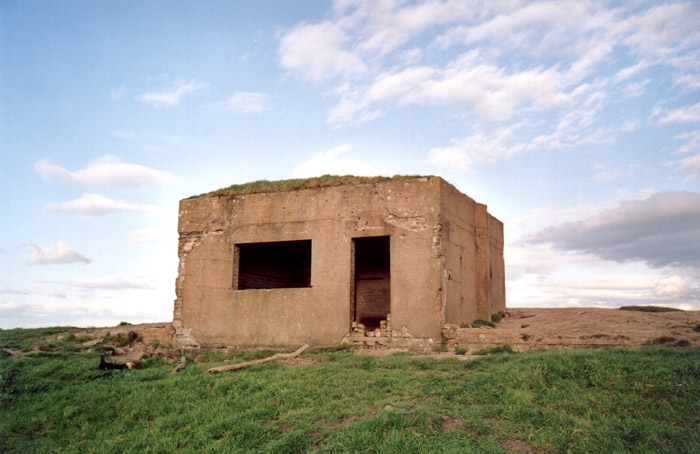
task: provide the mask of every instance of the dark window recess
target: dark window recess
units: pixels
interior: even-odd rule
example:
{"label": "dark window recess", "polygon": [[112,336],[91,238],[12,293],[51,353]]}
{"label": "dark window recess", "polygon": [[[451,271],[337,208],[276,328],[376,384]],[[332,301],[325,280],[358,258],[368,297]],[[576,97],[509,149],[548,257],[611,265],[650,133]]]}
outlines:
{"label": "dark window recess", "polygon": [[253,289],[296,288],[310,287],[311,265],[311,240],[241,244],[237,245],[238,269],[237,290]]}
{"label": "dark window recess", "polygon": [[354,315],[355,321],[365,325],[369,331],[380,327],[380,322],[387,319],[387,315],[390,311],[390,236],[355,238],[354,243]]}

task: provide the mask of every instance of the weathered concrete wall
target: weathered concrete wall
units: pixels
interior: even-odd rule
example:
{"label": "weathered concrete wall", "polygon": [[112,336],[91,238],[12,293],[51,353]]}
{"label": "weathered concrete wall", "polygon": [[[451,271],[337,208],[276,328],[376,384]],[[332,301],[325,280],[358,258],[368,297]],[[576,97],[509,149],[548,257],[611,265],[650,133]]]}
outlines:
{"label": "weathered concrete wall", "polygon": [[[263,345],[280,346],[307,343],[318,345],[338,343],[350,328],[351,292],[353,281],[351,247],[352,237],[390,235],[391,279],[391,313],[396,326],[406,326],[415,337],[440,337],[441,321],[434,313],[435,282],[439,281],[439,269],[432,246],[438,219],[437,180],[430,178],[408,181],[398,180],[375,184],[351,185],[286,192],[186,199],[180,203],[180,264],[174,325],[182,341],[204,345]],[[312,239],[311,288],[233,290],[235,244]]]}
{"label": "weathered concrete wall", "polygon": [[480,204],[460,192],[442,179],[440,198],[441,202],[442,246],[444,257],[443,282],[445,311],[444,322],[456,324],[472,322],[477,319],[490,320],[491,315],[500,311],[505,311],[505,278],[503,254],[503,224],[488,213],[486,205]]}
{"label": "weathered concrete wall", "polygon": [[442,249],[444,257],[443,284],[445,304],[445,323],[457,323],[477,320],[477,277],[475,266],[477,255],[475,230],[476,208],[477,204],[474,200],[456,190],[452,185],[442,181],[441,194]]}
{"label": "weathered concrete wall", "polygon": [[506,311],[505,276],[504,249],[504,235],[503,222],[488,214],[489,257],[489,299],[491,307],[490,314],[492,314]]}
{"label": "weathered concrete wall", "polygon": [[[381,182],[257,194],[208,196],[181,200],[179,216],[179,274],[177,278],[173,325],[176,345],[227,346],[291,346],[306,343],[317,345],[335,345],[351,330],[354,290],[353,238],[388,236],[390,261],[389,286],[391,327],[414,337],[440,339],[443,324],[473,321],[505,308],[502,257],[502,224],[486,212],[486,207],[475,202],[438,177],[397,178]],[[237,244],[311,240],[311,274],[309,287],[295,288],[237,290]],[[498,242],[489,238],[500,233]],[[374,287],[386,285],[376,280]]]}

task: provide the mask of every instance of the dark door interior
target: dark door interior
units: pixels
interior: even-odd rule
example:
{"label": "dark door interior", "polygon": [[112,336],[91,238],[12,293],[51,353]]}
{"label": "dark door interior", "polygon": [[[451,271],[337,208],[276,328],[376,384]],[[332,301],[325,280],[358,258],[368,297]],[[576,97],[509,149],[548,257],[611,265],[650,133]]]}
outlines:
{"label": "dark door interior", "polygon": [[354,315],[355,321],[364,325],[368,331],[379,328],[381,320],[386,320],[390,311],[390,236],[377,237],[358,238],[354,240]]}

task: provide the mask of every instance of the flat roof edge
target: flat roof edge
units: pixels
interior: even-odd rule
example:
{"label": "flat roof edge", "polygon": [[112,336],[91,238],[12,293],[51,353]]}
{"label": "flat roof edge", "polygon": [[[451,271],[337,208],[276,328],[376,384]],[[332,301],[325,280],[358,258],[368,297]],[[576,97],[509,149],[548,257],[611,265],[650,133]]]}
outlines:
{"label": "flat roof edge", "polygon": [[238,184],[201,194],[188,197],[182,200],[188,200],[206,197],[219,197],[265,193],[289,192],[310,189],[318,189],[346,185],[354,185],[380,183],[394,181],[442,178],[431,175],[396,175],[392,177],[379,176],[369,177],[349,175],[322,175],[324,176],[301,179],[292,179],[271,181],[265,180],[259,180],[242,184]]}

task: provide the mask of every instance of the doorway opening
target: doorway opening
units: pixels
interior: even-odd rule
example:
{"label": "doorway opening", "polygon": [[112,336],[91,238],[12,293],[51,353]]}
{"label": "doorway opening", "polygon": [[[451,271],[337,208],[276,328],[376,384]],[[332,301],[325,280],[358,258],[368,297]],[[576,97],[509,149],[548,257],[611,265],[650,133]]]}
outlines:
{"label": "doorway opening", "polygon": [[386,236],[379,237],[353,238],[354,262],[353,321],[363,325],[368,331],[380,328],[381,321],[387,321],[387,316],[390,312],[390,237]]}

